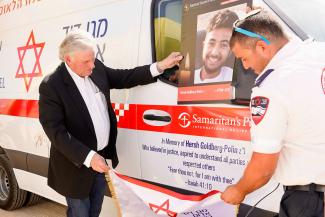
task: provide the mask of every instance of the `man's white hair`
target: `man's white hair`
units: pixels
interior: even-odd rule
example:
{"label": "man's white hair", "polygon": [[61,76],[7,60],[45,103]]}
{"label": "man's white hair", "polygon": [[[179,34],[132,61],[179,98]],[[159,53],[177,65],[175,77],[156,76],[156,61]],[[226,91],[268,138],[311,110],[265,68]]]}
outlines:
{"label": "man's white hair", "polygon": [[95,54],[95,50],[96,46],[95,41],[91,34],[83,30],[77,29],[79,30],[74,30],[67,34],[65,38],[60,45],[59,50],[59,57],[61,61],[64,61],[65,56],[68,54],[72,54],[76,51],[80,51],[92,49]]}

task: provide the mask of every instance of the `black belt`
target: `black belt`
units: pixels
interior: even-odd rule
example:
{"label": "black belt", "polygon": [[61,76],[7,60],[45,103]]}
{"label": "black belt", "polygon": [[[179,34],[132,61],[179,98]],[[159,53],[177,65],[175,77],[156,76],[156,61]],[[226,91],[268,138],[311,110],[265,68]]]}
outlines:
{"label": "black belt", "polygon": [[290,190],[303,191],[312,191],[321,192],[325,192],[325,185],[320,185],[312,183],[313,184],[303,185],[288,186],[284,186],[284,190],[286,191]]}

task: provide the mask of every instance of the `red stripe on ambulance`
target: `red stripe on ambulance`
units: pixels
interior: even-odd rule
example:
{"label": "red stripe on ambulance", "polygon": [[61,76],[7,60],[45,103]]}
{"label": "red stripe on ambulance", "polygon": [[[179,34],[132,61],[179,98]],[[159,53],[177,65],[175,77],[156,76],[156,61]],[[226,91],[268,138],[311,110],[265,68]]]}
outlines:
{"label": "red stripe on ambulance", "polygon": [[0,99],[0,114],[2,115],[17,116],[22,117],[37,118],[39,117],[38,100],[33,100],[13,99]]}
{"label": "red stripe on ambulance", "polygon": [[[128,129],[149,131],[200,136],[249,141],[250,140],[249,129],[250,113],[248,108],[222,108],[208,107],[186,106],[156,105],[143,105],[112,103],[118,122],[118,127]],[[0,114],[4,115],[34,118],[39,118],[38,107],[38,100],[6,99],[0,99]],[[146,111],[163,111],[171,117],[169,122],[165,120],[162,126],[149,124],[144,121],[144,115]],[[156,121],[152,121],[159,123],[160,119]]]}
{"label": "red stripe on ambulance", "polygon": [[[211,137],[249,141],[250,139],[249,131],[250,113],[248,108],[225,108],[203,107],[192,106],[148,105],[128,105],[129,110],[123,112],[124,117],[119,117],[118,127],[137,130],[141,130],[177,134]],[[168,123],[161,126],[148,124],[144,119],[144,115],[147,110],[152,111],[161,111],[169,114],[171,119],[169,125]],[[159,120],[155,121],[159,123]]]}

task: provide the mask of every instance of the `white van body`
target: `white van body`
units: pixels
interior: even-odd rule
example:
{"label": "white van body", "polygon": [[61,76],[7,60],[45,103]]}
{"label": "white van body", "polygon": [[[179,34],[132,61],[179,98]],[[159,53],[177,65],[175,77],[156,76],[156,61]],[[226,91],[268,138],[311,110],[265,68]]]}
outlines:
{"label": "white van body", "polygon": [[[65,198],[57,193],[47,186],[46,171],[37,171],[41,164],[46,164],[49,157],[50,144],[38,120],[38,87],[44,76],[52,72],[60,63],[58,56],[58,46],[68,32],[75,28],[85,29],[94,34],[97,44],[98,53],[97,58],[111,68],[130,68],[141,65],[152,63],[151,14],[152,0],[71,0],[67,1],[61,0],[52,1],[48,0],[11,1],[3,0],[0,4],[0,136],[1,157],[8,156],[20,189],[40,195],[54,201],[65,204]],[[182,141],[186,140],[225,145],[229,148],[228,154],[232,157],[231,150],[240,149],[245,151],[241,159],[247,165],[251,152],[248,141],[235,140],[177,133],[170,131],[156,131],[152,125],[150,130],[136,129],[119,126],[117,146],[120,163],[117,170],[123,174],[137,178],[195,192],[205,193],[212,189],[223,190],[228,185],[237,181],[243,172],[245,165],[233,167],[232,165],[220,166],[211,164],[214,168],[214,174],[222,177],[233,177],[233,180],[223,181],[211,181],[204,183],[199,187],[184,181],[185,177],[178,172],[171,172],[173,168],[167,169],[168,164],[172,161],[175,169],[183,168],[186,157],[181,158],[170,155],[165,157],[154,152],[147,152],[143,150],[143,144],[161,146],[162,138],[167,138],[173,141]],[[174,110],[186,112],[195,107],[202,110],[212,108],[238,108],[246,110],[248,120],[248,108],[226,104],[190,105],[177,105],[178,88],[159,80],[155,83],[126,90],[113,90],[111,98],[118,110],[124,110],[119,113],[120,121],[143,122],[141,113],[136,117],[126,117],[130,109],[168,113]],[[277,213],[282,190],[280,188],[257,206],[263,209]],[[275,188],[277,184],[272,180],[268,185],[247,197],[244,203],[252,206],[257,200]],[[116,216],[116,210],[111,198],[105,197],[101,216]],[[260,4],[267,9],[263,2],[258,1],[254,4]],[[179,124],[179,120],[172,120],[172,124]],[[34,159],[40,159],[37,164]]]}

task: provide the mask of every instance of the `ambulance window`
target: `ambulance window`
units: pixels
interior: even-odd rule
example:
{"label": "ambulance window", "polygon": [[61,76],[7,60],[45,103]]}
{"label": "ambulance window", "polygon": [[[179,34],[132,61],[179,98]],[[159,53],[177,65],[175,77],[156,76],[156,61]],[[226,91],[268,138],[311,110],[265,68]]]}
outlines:
{"label": "ambulance window", "polygon": [[[181,29],[182,7],[182,0],[158,0],[154,1],[153,10],[153,16],[154,42],[153,59],[158,62],[168,56],[171,52],[176,51],[180,51],[181,37]],[[177,72],[178,67],[174,67],[174,68],[167,70],[160,76],[161,80],[172,85],[177,86]]]}

